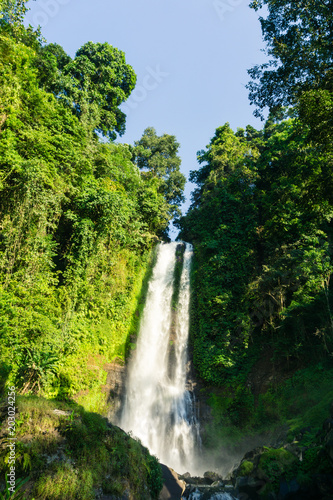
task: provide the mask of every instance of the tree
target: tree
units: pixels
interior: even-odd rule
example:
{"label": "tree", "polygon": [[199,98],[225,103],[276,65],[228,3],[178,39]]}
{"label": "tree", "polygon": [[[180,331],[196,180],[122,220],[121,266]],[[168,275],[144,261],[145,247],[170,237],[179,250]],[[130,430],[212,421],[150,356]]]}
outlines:
{"label": "tree", "polygon": [[184,200],[183,192],[186,180],[185,176],[180,171],[181,158],[178,155],[179,143],[176,142],[175,136],[164,134],[161,136],[157,136],[155,129],[150,127],[145,130],[141,139],[135,143],[133,150],[133,159],[141,170],[143,170],[143,175],[152,178],[157,177],[160,181],[159,192],[164,195],[165,199],[170,206],[170,213],[176,216],[180,214],[179,206]]}
{"label": "tree", "polygon": [[250,160],[256,155],[262,133],[257,131],[252,126],[247,126],[246,130],[240,129],[234,134],[228,122],[222,126],[217,128],[214,136],[206,150],[197,151],[197,157],[198,163],[203,166],[200,169],[190,172],[189,180],[199,186],[192,192],[192,206],[199,204],[203,193],[207,191],[207,187],[211,185],[212,179],[225,178],[236,170],[239,164],[239,157]]}
{"label": "tree", "polygon": [[193,279],[194,296],[193,300],[192,337],[194,353],[194,361],[201,376],[209,383],[220,384],[224,375],[229,374],[243,358],[248,345],[251,328],[251,321],[248,315],[249,303],[245,294],[247,285],[251,279],[255,265],[255,251],[257,220],[257,210],[254,204],[254,186],[257,180],[256,161],[258,155],[256,143],[261,134],[250,127],[234,134],[228,123],[217,129],[215,135],[206,149],[198,152],[199,169],[190,173],[190,180],[198,185],[193,196],[193,202],[186,216],[180,218],[177,225],[181,230],[180,237],[195,244],[196,266]]}
{"label": "tree", "polygon": [[61,77],[64,67],[72,61],[71,57],[67,55],[63,48],[57,44],[49,44],[39,48],[35,62],[35,66],[38,71],[38,78],[40,87],[57,95],[62,92],[62,79]]}
{"label": "tree", "polygon": [[29,0],[0,0],[0,32],[9,36],[38,51],[43,39],[42,39],[39,26],[36,30],[30,25],[26,28],[23,24],[24,17],[29,8],[25,6]]}
{"label": "tree", "polygon": [[27,10],[26,4],[28,0],[0,0],[0,18],[1,22],[5,22],[11,24],[15,24],[22,23],[25,14]]}
{"label": "tree", "polygon": [[126,63],[124,53],[106,42],[102,43],[87,42],[77,52],[73,60],[66,54],[62,47],[56,44],[51,44],[41,48],[36,60],[36,65],[39,71],[39,78],[41,86],[46,90],[53,93],[59,100],[72,109],[72,111],[90,131],[95,131],[112,140],[116,139],[116,133],[122,135],[125,131],[125,122],[126,116],[118,107],[128,98],[136,83],[136,76],[132,67]]}
{"label": "tree", "polygon": [[254,115],[261,116],[261,110],[267,107],[273,112],[286,105],[293,105],[304,91],[321,88],[332,90],[333,54],[333,0],[298,0],[294,1],[282,0],[254,0],[251,5],[256,11],[266,5],[270,11],[267,18],[260,17],[263,36],[267,46],[266,52],[270,59],[268,63],[257,65],[248,71],[253,80],[248,85],[250,102],[258,107]]}

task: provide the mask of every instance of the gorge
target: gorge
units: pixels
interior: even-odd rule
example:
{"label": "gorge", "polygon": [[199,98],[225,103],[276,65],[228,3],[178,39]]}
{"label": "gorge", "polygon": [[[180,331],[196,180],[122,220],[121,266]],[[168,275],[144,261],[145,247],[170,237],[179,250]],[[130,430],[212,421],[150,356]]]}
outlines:
{"label": "gorge", "polygon": [[[39,29],[25,25],[26,0],[3,0],[0,10],[0,500],[149,500],[157,500],[163,487],[161,462],[175,470],[186,484],[185,499],[218,493],[257,500],[333,500],[333,155],[332,0],[319,0],[295,2],[266,0],[250,2],[253,10],[268,9],[260,21],[271,63],[250,69],[250,101],[257,107],[256,114],[269,107],[267,119],[258,131],[251,125],[233,129],[229,123],[222,123],[205,138],[198,119],[192,121],[202,138],[189,134],[191,148],[200,148],[188,180],[194,184],[188,213],[181,215],[186,177],[181,170],[180,145],[175,137],[149,126],[129,144],[120,141],[127,118],[121,108],[135,88],[137,76],[122,51],[107,42],[86,42],[71,56],[57,43],[46,43]],[[7,477],[10,473],[8,442],[15,438],[16,493],[9,497]],[[178,239],[189,243],[170,243],[170,222],[179,230]],[[210,69],[201,72],[196,58],[196,72],[217,87]],[[209,111],[203,95],[190,99],[195,115],[200,101]],[[15,396],[15,417],[9,404]]]}

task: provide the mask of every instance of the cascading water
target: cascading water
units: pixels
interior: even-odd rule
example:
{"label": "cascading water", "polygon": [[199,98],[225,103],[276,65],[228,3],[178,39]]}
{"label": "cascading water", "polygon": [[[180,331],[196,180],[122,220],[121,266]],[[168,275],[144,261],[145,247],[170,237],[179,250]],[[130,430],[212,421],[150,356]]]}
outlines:
{"label": "cascading water", "polygon": [[186,244],[184,253],[177,308],[173,312],[172,303],[177,243],[159,244],[157,259],[150,282],[138,339],[137,347],[129,368],[125,401],[120,424],[123,429],[131,432],[163,462],[179,472],[184,472],[192,469],[198,438],[198,428],[193,401],[193,396],[186,387],[187,346],[189,326],[190,272],[192,253],[192,245]]}

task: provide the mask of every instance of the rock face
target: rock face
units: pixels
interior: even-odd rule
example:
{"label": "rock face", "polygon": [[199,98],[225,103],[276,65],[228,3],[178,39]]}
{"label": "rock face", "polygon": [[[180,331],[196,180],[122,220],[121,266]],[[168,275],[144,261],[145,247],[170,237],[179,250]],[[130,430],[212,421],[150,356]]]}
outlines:
{"label": "rock face", "polygon": [[125,395],[126,367],[124,364],[117,360],[112,363],[108,363],[102,368],[107,371],[107,381],[104,387],[104,391],[106,391],[108,395],[108,402],[109,406],[108,415],[108,419],[112,422],[117,423],[119,420],[123,399]]}
{"label": "rock face", "polygon": [[177,474],[174,470],[169,468],[165,465],[161,464],[162,471],[164,483],[163,488],[159,496],[159,500],[181,500],[183,492],[184,492],[186,484]]}
{"label": "rock face", "polygon": [[208,404],[209,394],[205,389],[207,388],[196,372],[193,365],[193,348],[190,343],[188,347],[187,379],[187,384],[186,389],[192,392],[194,397],[196,415],[200,425],[200,434],[202,439],[204,440],[205,430],[206,426],[213,422],[212,407]]}

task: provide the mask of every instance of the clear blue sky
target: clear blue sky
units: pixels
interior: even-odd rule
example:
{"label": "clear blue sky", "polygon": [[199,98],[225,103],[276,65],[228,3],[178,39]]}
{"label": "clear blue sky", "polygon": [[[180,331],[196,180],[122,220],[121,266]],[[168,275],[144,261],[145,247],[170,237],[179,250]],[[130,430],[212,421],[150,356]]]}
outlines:
{"label": "clear blue sky", "polygon": [[[125,52],[127,62],[132,65],[138,77],[137,86],[129,100],[122,108],[127,114],[126,134],[118,141],[132,143],[140,138],[145,128],[152,125],[159,135],[166,133],[175,135],[181,145],[182,171],[187,177],[189,171],[197,168],[196,152],[208,144],[217,127],[228,121],[234,130],[250,124],[257,128],[262,128],[262,122],[253,116],[253,108],[249,103],[245,86],[249,79],[247,69],[265,60],[258,14],[248,7],[248,0],[94,0],[39,0],[28,2],[31,8],[26,20],[35,26],[41,24],[43,34],[48,43],[55,42],[63,46],[66,52],[73,57],[77,49],[88,41],[107,42]],[[187,183],[185,209],[189,204],[192,186]]]}

